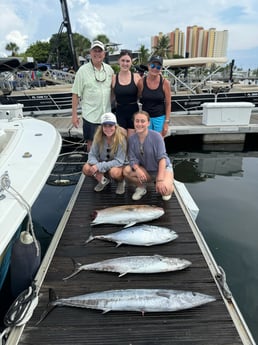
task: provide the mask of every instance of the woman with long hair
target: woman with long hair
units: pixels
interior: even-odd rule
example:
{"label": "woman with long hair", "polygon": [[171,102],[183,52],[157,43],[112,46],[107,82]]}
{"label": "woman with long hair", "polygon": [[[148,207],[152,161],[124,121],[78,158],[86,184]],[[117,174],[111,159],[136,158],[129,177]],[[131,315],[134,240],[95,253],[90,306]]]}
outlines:
{"label": "woman with long hair", "polygon": [[87,162],[83,167],[83,173],[87,176],[93,176],[98,182],[94,189],[97,193],[101,191],[109,184],[111,179],[117,181],[117,185],[116,194],[124,194],[125,190],[125,182],[123,176],[123,168],[126,163],[127,151],[127,140],[121,128],[117,123],[116,116],[112,113],[104,113],[101,118],[101,124],[97,129],[93,141],[91,149],[89,153]]}
{"label": "woman with long hair", "polygon": [[138,109],[138,89],[137,85],[141,77],[138,73],[131,71],[132,63],[132,55],[131,51],[127,50],[121,50],[118,61],[120,69],[117,75],[113,75],[112,83],[112,87],[113,93],[115,97],[116,109],[116,115],[118,124],[123,128],[128,137],[134,133],[133,115]]}

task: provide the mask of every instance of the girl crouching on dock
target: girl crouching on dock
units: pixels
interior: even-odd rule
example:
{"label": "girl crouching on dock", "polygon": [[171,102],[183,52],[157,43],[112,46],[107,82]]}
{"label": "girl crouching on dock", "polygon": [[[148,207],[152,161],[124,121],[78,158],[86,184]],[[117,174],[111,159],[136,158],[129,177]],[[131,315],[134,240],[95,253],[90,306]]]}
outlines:
{"label": "girl crouching on dock", "polygon": [[94,136],[92,147],[88,155],[88,161],[83,167],[83,173],[87,176],[93,176],[98,182],[94,189],[97,193],[101,191],[110,183],[110,179],[114,179],[118,184],[116,190],[116,194],[124,194],[125,190],[125,182],[123,176],[123,167],[127,163],[126,159],[127,155],[127,140],[121,128],[117,124],[116,116],[112,113],[104,113],[101,118],[101,124],[98,128]]}
{"label": "girl crouching on dock", "polygon": [[156,185],[156,192],[161,194],[163,200],[168,200],[171,198],[174,188],[174,178],[172,165],[166,151],[164,140],[160,133],[150,129],[148,129],[150,122],[150,118],[148,113],[144,111],[140,111],[134,114],[134,126],[136,133],[128,138],[128,152],[129,164],[124,169],[123,173],[125,177],[136,186],[135,192],[132,196],[132,200],[140,200],[147,192],[147,183],[154,181]]}

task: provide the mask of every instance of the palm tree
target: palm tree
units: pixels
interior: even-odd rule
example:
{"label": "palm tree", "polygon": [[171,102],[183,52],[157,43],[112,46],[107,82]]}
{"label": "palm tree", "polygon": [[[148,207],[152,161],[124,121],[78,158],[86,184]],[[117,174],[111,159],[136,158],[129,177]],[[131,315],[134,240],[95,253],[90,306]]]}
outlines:
{"label": "palm tree", "polygon": [[12,52],[12,56],[15,56],[19,50],[20,49],[17,45],[16,43],[12,42],[11,42],[7,44],[6,43],[5,50],[10,51]]}
{"label": "palm tree", "polygon": [[157,55],[161,56],[165,58],[168,58],[169,52],[172,50],[169,48],[173,47],[169,44],[169,37],[166,35],[162,35],[161,37],[160,35],[157,46],[152,47],[154,50],[153,55]]}
{"label": "palm tree", "polygon": [[97,40],[101,41],[104,45],[108,44],[110,41],[108,37],[104,34],[100,34],[96,36],[93,40],[93,41]]}
{"label": "palm tree", "polygon": [[143,64],[143,65],[147,64],[149,56],[149,50],[143,45],[141,45],[138,51],[138,62],[139,64]]}

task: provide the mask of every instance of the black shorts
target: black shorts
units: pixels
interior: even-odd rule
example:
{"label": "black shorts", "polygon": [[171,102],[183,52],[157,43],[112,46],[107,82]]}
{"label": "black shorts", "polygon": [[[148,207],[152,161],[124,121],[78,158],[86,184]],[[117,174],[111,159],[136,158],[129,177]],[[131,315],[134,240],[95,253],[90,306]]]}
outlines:
{"label": "black shorts", "polygon": [[89,140],[92,141],[97,128],[100,124],[91,123],[86,120],[83,117],[83,136],[85,141]]}
{"label": "black shorts", "polygon": [[126,129],[134,129],[133,116],[138,110],[139,112],[139,108],[137,103],[131,103],[133,104],[121,105],[117,104],[116,113],[117,121],[120,126]]}

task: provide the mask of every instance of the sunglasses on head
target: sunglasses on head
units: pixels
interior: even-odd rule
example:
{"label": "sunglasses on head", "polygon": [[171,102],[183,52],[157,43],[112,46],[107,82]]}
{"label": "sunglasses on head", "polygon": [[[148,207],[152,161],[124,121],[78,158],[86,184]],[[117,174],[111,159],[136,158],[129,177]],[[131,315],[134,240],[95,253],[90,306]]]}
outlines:
{"label": "sunglasses on head", "polygon": [[162,66],[161,65],[152,63],[151,65],[150,63],[150,68],[152,69],[156,68],[157,70],[161,70]]}

